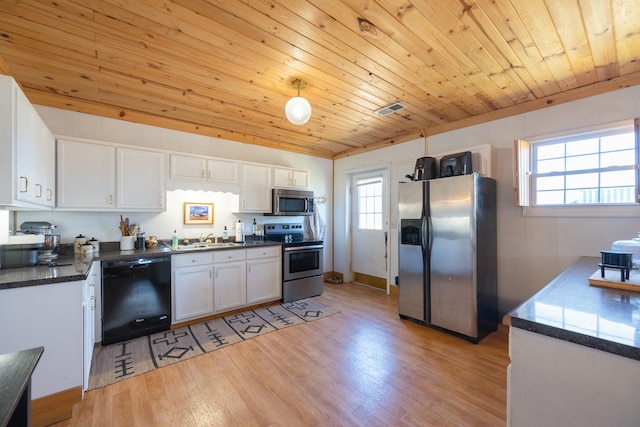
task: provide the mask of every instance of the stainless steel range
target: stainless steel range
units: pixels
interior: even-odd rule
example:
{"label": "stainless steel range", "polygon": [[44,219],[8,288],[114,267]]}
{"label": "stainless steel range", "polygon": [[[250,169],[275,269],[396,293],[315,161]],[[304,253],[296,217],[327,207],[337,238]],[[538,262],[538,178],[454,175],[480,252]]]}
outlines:
{"label": "stainless steel range", "polygon": [[283,264],[282,268],[283,286],[283,302],[289,302],[321,294],[323,290],[323,241],[304,239],[304,226],[300,223],[280,223],[276,224],[265,224],[265,240],[283,243]]}

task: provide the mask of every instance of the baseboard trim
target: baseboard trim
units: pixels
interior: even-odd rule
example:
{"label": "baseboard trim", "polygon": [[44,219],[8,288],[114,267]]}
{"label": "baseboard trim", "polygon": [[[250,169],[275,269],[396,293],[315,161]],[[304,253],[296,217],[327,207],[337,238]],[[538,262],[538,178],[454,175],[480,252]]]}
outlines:
{"label": "baseboard trim", "polygon": [[31,418],[33,427],[43,427],[71,418],[74,405],[82,401],[82,387],[78,386],[73,388],[49,395],[36,399],[31,402]]}
{"label": "baseboard trim", "polygon": [[386,291],[387,287],[386,278],[378,277],[362,273],[357,272],[353,272],[353,282],[362,284],[379,289]]}

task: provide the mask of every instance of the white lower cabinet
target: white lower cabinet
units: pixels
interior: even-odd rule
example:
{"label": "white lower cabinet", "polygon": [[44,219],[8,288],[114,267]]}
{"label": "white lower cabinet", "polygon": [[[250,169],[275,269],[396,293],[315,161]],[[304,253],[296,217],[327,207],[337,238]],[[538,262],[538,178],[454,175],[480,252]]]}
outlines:
{"label": "white lower cabinet", "polygon": [[258,248],[219,250],[173,255],[172,260],[173,323],[177,323],[209,316],[216,313],[222,313],[247,306],[280,299],[282,295],[281,268],[281,246],[267,246]]}
{"label": "white lower cabinet", "polygon": [[223,312],[246,305],[246,266],[245,257],[246,255],[244,250],[224,250],[224,251],[214,251],[214,310],[217,312]]}
{"label": "white lower cabinet", "polygon": [[278,299],[282,297],[281,264],[281,250],[279,246],[274,247],[254,248],[246,250],[247,266],[247,287],[246,304],[253,304]]}
{"label": "white lower cabinet", "polygon": [[177,255],[172,256],[172,269],[173,279],[172,283],[173,293],[173,305],[172,322],[175,323],[202,317],[213,314],[213,293],[212,252],[201,252]]}
{"label": "white lower cabinet", "polygon": [[44,345],[45,350],[32,376],[31,398],[35,399],[61,392],[76,389],[80,390],[83,384],[83,318],[82,295],[83,280],[0,290],[0,350],[0,354],[10,353]]}

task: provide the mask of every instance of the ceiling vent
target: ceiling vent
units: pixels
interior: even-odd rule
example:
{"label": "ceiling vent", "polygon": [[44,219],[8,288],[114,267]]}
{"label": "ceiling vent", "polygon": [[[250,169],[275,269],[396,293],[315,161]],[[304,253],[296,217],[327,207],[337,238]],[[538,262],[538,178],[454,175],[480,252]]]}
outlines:
{"label": "ceiling vent", "polygon": [[374,112],[380,115],[385,116],[398,111],[406,108],[407,107],[399,102],[397,102],[382,108]]}

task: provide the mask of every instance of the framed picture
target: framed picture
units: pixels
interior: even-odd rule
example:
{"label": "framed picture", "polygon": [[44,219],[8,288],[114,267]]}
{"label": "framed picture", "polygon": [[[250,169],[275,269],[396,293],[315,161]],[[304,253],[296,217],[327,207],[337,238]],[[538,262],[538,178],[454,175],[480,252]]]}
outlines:
{"label": "framed picture", "polygon": [[196,203],[184,202],[184,224],[190,225],[197,224],[213,224],[214,210],[213,203]]}

